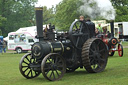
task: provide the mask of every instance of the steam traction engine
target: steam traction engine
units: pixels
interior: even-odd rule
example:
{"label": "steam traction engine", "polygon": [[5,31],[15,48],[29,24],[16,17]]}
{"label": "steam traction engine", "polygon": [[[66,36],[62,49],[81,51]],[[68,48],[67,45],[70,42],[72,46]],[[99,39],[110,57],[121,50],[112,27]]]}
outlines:
{"label": "steam traction engine", "polygon": [[68,34],[62,33],[60,34],[56,33],[57,38],[53,37],[56,35],[53,33],[49,33],[50,38],[44,39],[43,35],[42,26],[42,12],[43,14],[42,8],[36,8],[36,12],[37,32],[37,37],[39,40],[39,42],[36,42],[32,47],[32,52],[27,54],[23,56],[20,62],[19,67],[21,73],[25,78],[30,79],[34,78],[40,75],[41,72],[45,78],[51,81],[53,81],[58,80],[62,78],[65,72],[74,72],[78,67],[83,68],[83,67],[90,73],[95,73],[102,72],[105,68],[107,64],[108,57],[108,53],[107,48],[103,41],[100,39],[94,38],[90,38],[90,33],[88,27],[89,26],[87,23],[80,21],[74,21],[71,26],[69,31]]}
{"label": "steam traction engine", "polygon": [[111,33],[105,34],[100,34],[96,37],[100,37],[107,46],[109,51],[109,56],[113,56],[116,51],[118,51],[119,56],[122,57],[123,55],[123,47],[121,43],[120,44],[120,40],[118,40],[118,39],[114,37],[114,21],[111,21],[110,26],[111,24]]}

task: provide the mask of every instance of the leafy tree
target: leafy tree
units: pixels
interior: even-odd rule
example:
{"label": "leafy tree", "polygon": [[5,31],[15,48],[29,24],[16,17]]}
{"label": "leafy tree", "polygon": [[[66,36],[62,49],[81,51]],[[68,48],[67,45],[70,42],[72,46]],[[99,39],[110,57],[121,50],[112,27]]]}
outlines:
{"label": "leafy tree", "polygon": [[18,29],[22,27],[25,27],[30,26],[35,24],[34,19],[35,14],[34,7],[34,6],[37,1],[38,0],[0,0],[0,15],[3,15],[1,16],[7,18],[6,24],[5,22],[1,28],[1,32],[2,31],[4,36],[7,36],[8,32],[16,31]]}
{"label": "leafy tree", "polygon": [[128,21],[128,0],[111,0],[112,3],[116,10],[116,20],[114,20],[120,22],[123,21]]}
{"label": "leafy tree", "polygon": [[0,28],[0,37],[2,34],[2,32]]}
{"label": "leafy tree", "polygon": [[2,27],[4,22],[6,22],[7,19],[4,17],[3,18],[0,14],[0,27]]}
{"label": "leafy tree", "polygon": [[64,0],[56,6],[56,11],[55,20],[56,24],[59,29],[63,29],[64,30],[69,29],[70,26],[72,22],[76,19],[78,19],[79,15],[80,15],[78,11],[78,9],[81,3],[80,0]]}
{"label": "leafy tree", "polygon": [[1,27],[3,26],[3,23],[5,23],[7,19],[4,17],[3,18],[0,14],[0,35],[2,35]]}
{"label": "leafy tree", "polygon": [[53,23],[54,25],[55,16],[54,9],[55,9],[53,5],[53,7],[48,9],[45,5],[43,8],[43,23],[46,24]]}

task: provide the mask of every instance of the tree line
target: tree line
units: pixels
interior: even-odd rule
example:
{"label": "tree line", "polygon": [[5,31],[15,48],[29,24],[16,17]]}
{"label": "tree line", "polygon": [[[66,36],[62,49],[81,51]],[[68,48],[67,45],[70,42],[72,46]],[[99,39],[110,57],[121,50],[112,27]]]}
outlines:
{"label": "tree line", "polygon": [[[35,25],[35,13],[34,6],[35,8],[35,3],[37,3],[37,0],[0,0],[0,35],[7,36],[8,33],[16,30],[22,27],[26,27]],[[81,0],[62,0],[58,5],[51,7],[53,8],[48,8],[45,6],[43,7],[44,15],[43,13],[44,20],[44,24],[52,23],[55,24],[58,29],[64,30],[69,29],[70,26],[72,22],[76,19],[81,15],[78,11],[80,6],[83,4]],[[116,10],[116,16],[115,21],[118,22],[124,21],[128,21],[128,0],[111,0],[111,1],[113,5]],[[98,17],[97,19],[103,19],[99,17]],[[94,4],[89,4],[92,5]]]}

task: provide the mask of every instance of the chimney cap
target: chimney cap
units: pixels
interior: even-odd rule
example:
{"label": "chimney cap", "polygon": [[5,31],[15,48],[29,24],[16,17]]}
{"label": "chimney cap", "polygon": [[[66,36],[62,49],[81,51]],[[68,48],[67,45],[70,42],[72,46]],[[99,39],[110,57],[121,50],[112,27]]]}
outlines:
{"label": "chimney cap", "polygon": [[35,7],[35,10],[43,10],[43,7]]}

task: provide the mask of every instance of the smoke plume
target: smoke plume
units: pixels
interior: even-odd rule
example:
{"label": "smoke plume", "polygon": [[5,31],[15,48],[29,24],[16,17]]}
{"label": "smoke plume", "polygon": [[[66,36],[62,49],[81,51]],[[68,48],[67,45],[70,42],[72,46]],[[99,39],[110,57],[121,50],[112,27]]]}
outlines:
{"label": "smoke plume", "polygon": [[110,0],[82,0],[83,5],[81,6],[80,7],[79,11],[82,15],[87,16],[88,16],[92,19],[97,19],[95,18],[99,17],[109,20],[115,20],[115,15],[116,13],[114,7],[113,8],[112,4]]}

